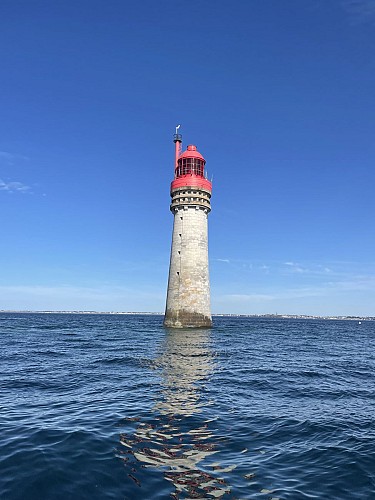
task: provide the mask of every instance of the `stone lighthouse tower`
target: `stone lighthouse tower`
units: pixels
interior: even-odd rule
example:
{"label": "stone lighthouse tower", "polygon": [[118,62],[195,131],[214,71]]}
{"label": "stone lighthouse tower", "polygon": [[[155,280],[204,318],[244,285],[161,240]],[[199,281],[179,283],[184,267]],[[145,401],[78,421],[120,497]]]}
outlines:
{"label": "stone lighthouse tower", "polygon": [[166,309],[164,321],[164,326],[173,328],[196,327],[210,327],[212,323],[210,307],[210,292],[208,258],[208,214],[211,210],[210,203],[212,184],[205,178],[205,160],[194,145],[188,145],[186,151],[181,152],[182,137],[177,128],[174,136],[175,150],[175,164],[174,179],[171,184],[171,202],[170,209],[174,217]]}

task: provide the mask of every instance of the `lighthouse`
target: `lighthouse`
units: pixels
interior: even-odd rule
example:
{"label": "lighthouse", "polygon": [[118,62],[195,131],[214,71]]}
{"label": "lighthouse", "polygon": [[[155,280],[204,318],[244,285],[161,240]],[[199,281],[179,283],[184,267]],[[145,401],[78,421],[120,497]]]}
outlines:
{"label": "lighthouse", "polygon": [[179,125],[174,135],[175,153],[174,179],[171,184],[171,202],[170,209],[174,218],[167,296],[164,326],[171,328],[178,328],[193,327],[199,328],[212,326],[210,303],[210,290],[208,256],[208,215],[211,209],[210,203],[212,184],[206,177],[205,170],[205,160],[194,145],[188,145],[186,151],[182,152],[182,135],[178,133]]}

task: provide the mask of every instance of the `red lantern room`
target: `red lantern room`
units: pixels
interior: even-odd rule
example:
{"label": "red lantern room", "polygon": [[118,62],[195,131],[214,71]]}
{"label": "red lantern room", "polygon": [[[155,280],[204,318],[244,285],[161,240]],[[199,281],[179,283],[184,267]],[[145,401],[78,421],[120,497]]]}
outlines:
{"label": "red lantern room", "polygon": [[212,188],[211,182],[206,179],[204,170],[206,161],[202,155],[197,150],[196,145],[188,145],[186,150],[182,154],[180,148],[181,148],[182,136],[176,133],[174,137],[174,141],[176,145],[175,166],[175,178],[171,185],[171,191],[185,186],[201,188],[205,189],[211,192]]}
{"label": "red lantern room", "polygon": [[204,169],[205,161],[202,155],[197,151],[196,146],[192,145],[189,145],[186,151],[180,155],[177,161],[177,165],[175,169],[175,178],[181,177],[183,175],[193,174],[202,177],[204,176]]}

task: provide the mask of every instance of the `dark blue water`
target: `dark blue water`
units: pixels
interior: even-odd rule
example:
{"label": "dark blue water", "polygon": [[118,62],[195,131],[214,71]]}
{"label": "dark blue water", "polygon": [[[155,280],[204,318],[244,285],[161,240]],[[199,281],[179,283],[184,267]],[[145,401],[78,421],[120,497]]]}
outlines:
{"label": "dark blue water", "polygon": [[76,499],[181,499],[185,498],[230,499],[375,499],[375,494],[375,322],[291,320],[216,318],[214,329],[164,331],[161,316],[4,314],[0,315],[0,498],[5,500]]}

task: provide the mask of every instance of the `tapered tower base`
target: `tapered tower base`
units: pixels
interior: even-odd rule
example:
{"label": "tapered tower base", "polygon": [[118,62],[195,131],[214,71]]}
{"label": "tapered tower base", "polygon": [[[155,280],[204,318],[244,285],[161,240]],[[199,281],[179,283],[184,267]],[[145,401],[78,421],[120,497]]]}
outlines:
{"label": "tapered tower base", "polygon": [[211,317],[206,316],[202,314],[186,311],[185,310],[173,311],[167,310],[165,316],[164,322],[164,326],[168,328],[210,328],[212,325],[212,321]]}

